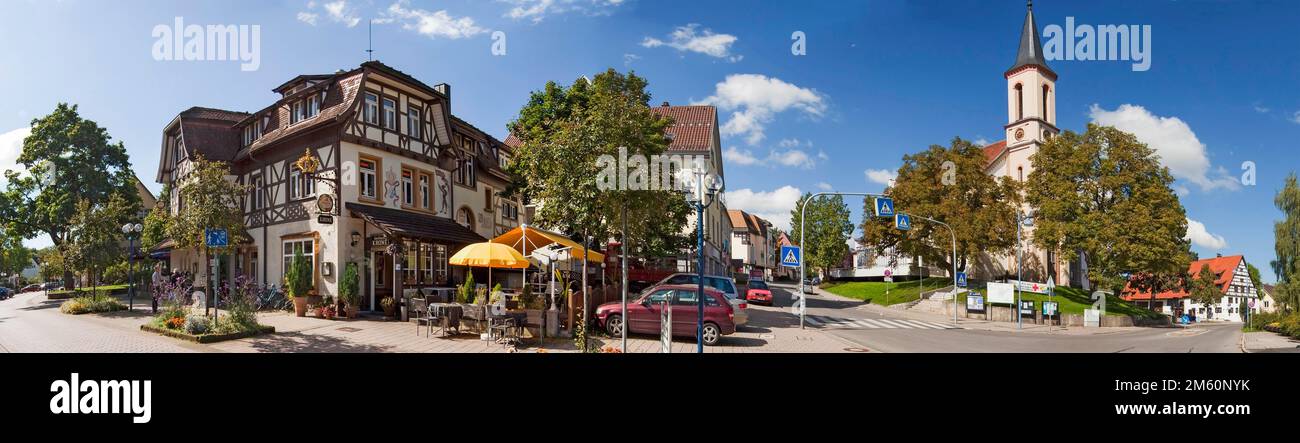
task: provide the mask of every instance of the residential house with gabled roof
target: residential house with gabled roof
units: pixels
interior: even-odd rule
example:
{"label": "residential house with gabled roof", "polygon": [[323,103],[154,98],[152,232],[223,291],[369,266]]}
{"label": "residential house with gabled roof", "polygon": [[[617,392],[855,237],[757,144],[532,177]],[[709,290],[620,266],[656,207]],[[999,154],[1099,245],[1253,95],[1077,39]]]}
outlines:
{"label": "residential house with gabled roof", "polygon": [[732,270],[737,273],[746,275],[752,278],[761,277],[766,280],[770,280],[777,263],[775,255],[775,240],[772,236],[773,231],[771,223],[753,214],[740,210],[728,210],[728,214],[732,228],[731,248]]}
{"label": "residential house with gabled roof", "polygon": [[[687,155],[703,157],[714,174],[725,182],[725,175],[716,107],[709,105],[674,106],[664,101],[660,106],[653,106],[649,109],[657,115],[671,118],[674,122],[665,130],[671,141],[665,153],[671,155]],[[720,195],[717,200],[706,209],[704,214],[705,266],[704,272],[708,274],[730,276],[732,222],[729,216],[724,197]],[[691,249],[681,251],[676,258],[677,270],[681,272],[694,272],[698,262]],[[697,230],[695,216],[690,216],[686,230],[693,238]]]}
{"label": "residential house with gabled roof", "polygon": [[[510,180],[503,167],[512,149],[489,134],[452,115],[451,85],[430,85],[378,61],[368,61],[353,69],[329,74],[299,75],[271,90],[280,96],[275,102],[252,113],[195,107],[181,113],[164,128],[157,182],[182,186],[190,160],[198,155],[231,163],[232,180],[251,188],[242,204],[247,234],[234,257],[222,258],[222,280],[245,274],[264,284],[279,285],[293,253],[302,252],[312,263],[315,295],[337,295],[338,278],[347,262],[357,263],[361,271],[361,309],[376,310],[380,299],[412,288],[455,285],[464,279],[465,268],[447,266],[447,258],[465,244],[483,241],[520,224],[519,201],[499,196]],[[206,281],[205,266],[194,251],[170,251],[172,269],[195,273],[196,281]],[[301,171],[294,162],[306,154],[320,163],[317,172]],[[388,254],[388,244],[402,247],[399,257]],[[186,203],[179,198],[172,199],[173,214]]]}
{"label": "residential house with gabled roof", "polygon": [[1240,322],[1244,320],[1240,306],[1244,302],[1249,306],[1253,300],[1256,305],[1255,312],[1259,312],[1258,308],[1262,308],[1257,291],[1250,277],[1247,265],[1243,255],[1224,256],[1220,255],[1213,258],[1192,261],[1188,268],[1188,284],[1198,276],[1203,266],[1208,266],[1215,276],[1215,284],[1224,295],[1218,303],[1205,305],[1190,300],[1188,291],[1184,289],[1160,292],[1152,295],[1150,291],[1138,291],[1130,284],[1125,287],[1120,297],[1141,306],[1149,306],[1152,310],[1170,315],[1177,318],[1185,314],[1193,316],[1199,321],[1211,320]]}

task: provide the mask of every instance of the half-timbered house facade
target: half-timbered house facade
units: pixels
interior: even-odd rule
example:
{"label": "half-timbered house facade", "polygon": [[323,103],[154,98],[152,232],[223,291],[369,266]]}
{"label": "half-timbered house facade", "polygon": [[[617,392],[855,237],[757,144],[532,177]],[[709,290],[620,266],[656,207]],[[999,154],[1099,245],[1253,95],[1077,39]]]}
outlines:
{"label": "half-timbered house facade", "polygon": [[[451,115],[451,86],[444,84],[430,86],[381,62],[371,61],[351,70],[331,74],[298,76],[272,90],[281,97],[269,106],[250,114],[197,108],[182,113],[164,132],[164,148],[158,182],[183,184],[185,161],[195,153],[231,163],[232,178],[250,189],[242,204],[248,239],[221,269],[231,270],[221,278],[247,275],[264,284],[281,285],[285,269],[299,250],[313,263],[315,294],[336,296],[339,278],[348,262],[359,264],[362,310],[376,310],[380,299],[407,288],[452,286],[463,279],[464,269],[447,266],[447,258],[465,244],[483,241],[520,223],[520,202],[499,196],[509,179],[503,169],[511,150],[494,137]],[[196,272],[196,278],[204,278],[202,266],[192,252],[172,251],[172,268]],[[302,171],[296,161],[305,155],[313,156],[317,167]],[[173,202],[174,212],[185,202]]]}

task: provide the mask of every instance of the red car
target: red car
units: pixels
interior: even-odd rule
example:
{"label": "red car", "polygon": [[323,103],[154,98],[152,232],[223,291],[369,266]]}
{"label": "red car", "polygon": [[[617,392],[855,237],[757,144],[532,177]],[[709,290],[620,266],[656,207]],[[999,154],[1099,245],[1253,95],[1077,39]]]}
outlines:
{"label": "red car", "polygon": [[[628,301],[628,314],[624,315],[619,302],[604,303],[596,308],[596,316],[599,323],[610,335],[619,336],[626,319],[629,333],[656,334],[660,333],[660,315],[666,300],[672,309],[672,335],[677,336],[695,337],[698,315],[697,295],[698,287],[693,285],[659,285],[648,289],[640,298]],[[706,288],[703,340],[706,345],[716,345],[723,336],[735,333],[734,309],[722,292]]]}
{"label": "red car", "polygon": [[744,300],[756,303],[763,304],[770,306],[773,304],[773,296],[769,288],[766,283],[760,280],[750,280],[747,285]]}

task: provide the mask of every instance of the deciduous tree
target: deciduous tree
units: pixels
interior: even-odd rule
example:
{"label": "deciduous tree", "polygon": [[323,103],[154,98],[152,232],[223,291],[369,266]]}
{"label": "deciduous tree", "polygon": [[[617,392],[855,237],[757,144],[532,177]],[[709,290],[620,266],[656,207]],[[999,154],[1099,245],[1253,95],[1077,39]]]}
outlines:
{"label": "deciduous tree", "polygon": [[1289,311],[1300,307],[1300,188],[1297,184],[1296,174],[1292,172],[1287,178],[1283,188],[1276,194],[1274,202],[1276,207],[1283,212],[1283,219],[1274,223],[1275,249],[1275,259],[1270,264],[1278,279],[1274,295],[1277,302],[1281,304]]}
{"label": "deciduous tree", "polygon": [[[850,212],[841,195],[822,196],[812,200],[810,193],[806,193],[791,212],[791,241],[801,246],[802,260],[806,261],[805,268],[824,271],[839,265],[850,250],[847,242],[853,233],[853,226],[850,220]],[[801,236],[802,205],[808,205],[806,212],[807,220],[802,224],[806,230],[806,236]]]}
{"label": "deciduous tree", "polygon": [[1088,266],[1089,280],[1116,291],[1125,284],[1125,276],[1140,273],[1163,274],[1182,274],[1188,266],[1185,210],[1171,187],[1173,179],[1168,169],[1160,164],[1155,152],[1130,134],[1114,128],[1089,124],[1084,134],[1069,131],[1049,139],[1032,158],[1033,170],[1026,182],[1026,197],[1030,206],[1037,209],[1033,242],[1040,247],[1066,251],[1084,251]]}
{"label": "deciduous tree", "polygon": [[948,147],[936,145],[916,154],[905,155],[894,184],[885,191],[893,200],[896,211],[933,218],[952,226],[953,235],[944,227],[915,218],[910,231],[895,230],[893,218],[874,217],[874,199],[868,199],[864,204],[863,236],[858,242],[880,253],[892,251],[891,262],[896,264],[899,254],[918,255],[944,269],[952,269],[952,235],[956,236],[958,269],[963,270],[982,253],[1004,253],[1012,250],[1016,239],[1015,212],[1019,206],[1020,196],[1016,183],[1008,177],[998,180],[985,172],[985,157],[981,148],[956,137]]}

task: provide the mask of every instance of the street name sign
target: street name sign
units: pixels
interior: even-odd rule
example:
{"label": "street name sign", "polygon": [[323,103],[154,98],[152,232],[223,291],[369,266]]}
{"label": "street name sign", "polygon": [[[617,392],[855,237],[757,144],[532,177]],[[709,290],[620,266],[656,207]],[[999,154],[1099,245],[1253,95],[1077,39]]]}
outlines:
{"label": "street name sign", "polygon": [[894,205],[891,198],[878,197],[874,199],[875,216],[880,217],[895,217]]}
{"label": "street name sign", "polygon": [[800,267],[801,263],[801,250],[799,246],[786,245],[781,247],[780,255],[781,257],[781,265],[787,267]]}

